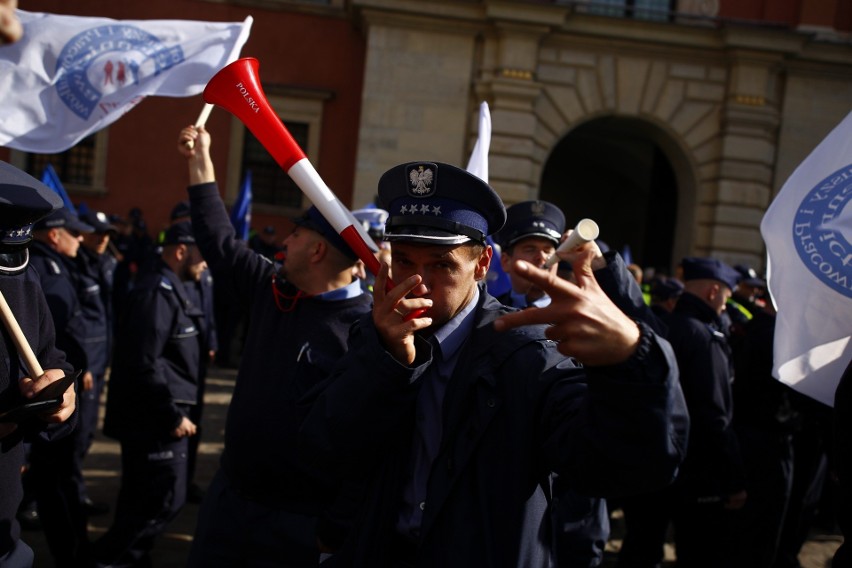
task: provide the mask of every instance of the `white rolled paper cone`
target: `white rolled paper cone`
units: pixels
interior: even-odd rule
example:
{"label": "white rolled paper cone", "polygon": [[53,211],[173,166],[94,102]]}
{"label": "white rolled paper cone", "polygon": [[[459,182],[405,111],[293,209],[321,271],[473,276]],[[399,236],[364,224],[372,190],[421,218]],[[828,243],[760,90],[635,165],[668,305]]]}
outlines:
{"label": "white rolled paper cone", "polygon": [[561,243],[554,254],[545,262],[545,268],[549,268],[559,261],[559,252],[565,252],[573,249],[597,238],[599,234],[599,228],[596,222],[588,218],[584,218],[579,221],[572,232],[566,240]]}

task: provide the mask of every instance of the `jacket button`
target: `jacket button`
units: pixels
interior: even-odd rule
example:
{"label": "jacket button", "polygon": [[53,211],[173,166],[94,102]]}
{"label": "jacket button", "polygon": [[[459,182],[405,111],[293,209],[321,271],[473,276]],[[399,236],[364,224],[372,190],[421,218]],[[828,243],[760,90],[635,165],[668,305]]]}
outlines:
{"label": "jacket button", "polygon": [[494,398],[490,398],[486,400],[486,405],[490,408],[494,408],[496,405],[496,401]]}
{"label": "jacket button", "polygon": [[425,500],[424,502],[420,502],[419,507],[421,511],[425,510],[426,506]]}

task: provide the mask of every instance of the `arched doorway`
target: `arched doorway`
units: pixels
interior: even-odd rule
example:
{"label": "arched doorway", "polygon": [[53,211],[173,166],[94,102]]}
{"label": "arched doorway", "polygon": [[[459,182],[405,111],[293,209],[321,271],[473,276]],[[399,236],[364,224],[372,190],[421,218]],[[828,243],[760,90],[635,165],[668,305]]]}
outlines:
{"label": "arched doorway", "polygon": [[651,268],[658,273],[671,274],[679,203],[679,195],[675,170],[665,151],[658,142],[662,133],[646,122],[634,118],[606,117],[592,120],[577,127],[560,140],[553,149],[543,169],[539,198],[558,204],[564,211],[568,225],[572,226],[580,219],[586,217],[596,220],[601,229],[600,239],[611,248],[622,252],[629,246],[633,261],[646,269]]}

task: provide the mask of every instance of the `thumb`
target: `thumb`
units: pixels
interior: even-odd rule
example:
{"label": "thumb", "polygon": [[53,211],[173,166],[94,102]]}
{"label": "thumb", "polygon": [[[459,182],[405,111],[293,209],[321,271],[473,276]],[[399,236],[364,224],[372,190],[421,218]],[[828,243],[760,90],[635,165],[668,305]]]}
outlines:
{"label": "thumb", "polygon": [[596,280],[593,275],[592,262],[596,253],[592,250],[586,250],[576,259],[572,267],[576,280],[577,286],[582,289],[586,289],[591,285],[596,285]]}

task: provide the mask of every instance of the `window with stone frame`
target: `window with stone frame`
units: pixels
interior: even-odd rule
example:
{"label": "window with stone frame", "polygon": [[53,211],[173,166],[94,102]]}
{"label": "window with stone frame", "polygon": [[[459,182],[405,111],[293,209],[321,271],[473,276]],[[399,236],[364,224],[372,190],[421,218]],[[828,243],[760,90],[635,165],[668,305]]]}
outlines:
{"label": "window with stone frame", "polygon": [[108,135],[108,127],[88,136],[66,151],[52,154],[29,153],[13,150],[10,157],[10,163],[40,180],[47,165],[51,165],[71,198],[76,202],[80,196],[105,194],[106,159]]}
{"label": "window with stone frame", "polygon": [[[310,204],[296,184],[269,154],[266,149],[237,117],[233,118],[230,142],[228,176],[226,180],[226,202],[231,203],[236,200],[247,169],[252,172],[252,211],[291,217],[296,216]],[[332,97],[332,93],[325,90],[269,85],[264,85],[264,92],[272,109],[281,120],[314,167],[319,168],[319,153],[324,103]]]}

